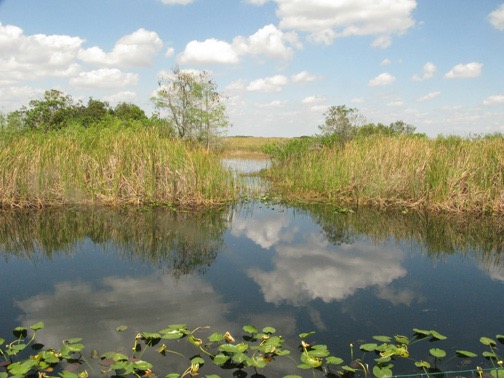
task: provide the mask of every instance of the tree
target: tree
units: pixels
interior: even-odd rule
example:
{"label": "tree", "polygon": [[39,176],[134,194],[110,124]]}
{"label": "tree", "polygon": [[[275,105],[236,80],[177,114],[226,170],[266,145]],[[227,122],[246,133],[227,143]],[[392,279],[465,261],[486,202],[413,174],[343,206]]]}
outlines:
{"label": "tree", "polygon": [[69,116],[76,110],[71,96],[67,95],[60,91],[53,89],[45,91],[43,100],[31,100],[29,103],[29,108],[27,109],[23,107],[21,111],[24,115],[24,126],[30,129],[46,131],[59,129],[65,126]]}
{"label": "tree", "polygon": [[141,108],[136,105],[131,103],[121,102],[114,108],[113,112],[115,116],[122,120],[127,121],[132,121],[134,120],[139,121],[143,121],[147,119],[145,112]]}
{"label": "tree", "polygon": [[332,106],[324,113],[325,119],[325,124],[318,126],[324,136],[337,136],[340,142],[344,143],[354,137],[358,128],[359,127],[364,124],[365,120],[356,108],[348,108],[344,105],[337,106]]}
{"label": "tree", "polygon": [[208,148],[212,139],[216,137],[230,125],[226,113],[226,108],[222,101],[222,96],[217,90],[217,85],[209,78],[209,74],[204,71],[197,74],[191,72],[183,71],[177,67],[173,69],[173,74],[159,81],[160,88],[152,100],[157,108],[168,113],[167,118],[175,129],[178,137],[189,140],[203,142]]}

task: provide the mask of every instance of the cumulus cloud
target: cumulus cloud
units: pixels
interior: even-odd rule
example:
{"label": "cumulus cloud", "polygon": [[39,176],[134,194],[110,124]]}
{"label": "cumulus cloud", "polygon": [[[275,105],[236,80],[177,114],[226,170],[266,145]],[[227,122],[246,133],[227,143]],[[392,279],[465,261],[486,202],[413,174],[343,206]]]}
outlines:
{"label": "cumulus cloud", "polygon": [[432,78],[436,71],[437,71],[437,67],[432,63],[431,62],[427,62],[423,67],[423,71],[422,75],[413,75],[412,79],[416,81],[421,81],[426,80]]}
{"label": "cumulus cloud", "polygon": [[504,94],[500,95],[497,95],[491,96],[484,100],[483,103],[485,105],[504,104]]}
{"label": "cumulus cloud", "polygon": [[311,82],[317,80],[317,77],[314,75],[305,70],[301,72],[292,76],[292,82],[296,83]]}
{"label": "cumulus cloud", "polygon": [[288,83],[288,78],[282,75],[276,75],[274,76],[255,80],[250,83],[249,84],[246,89],[249,91],[268,92],[278,92],[282,91],[283,87]]}
{"label": "cumulus cloud", "polygon": [[352,36],[377,36],[372,45],[379,47],[388,47],[391,42],[391,36],[397,34],[403,34],[416,23],[412,17],[412,12],[416,7],[416,0],[379,1],[369,0],[346,0],[334,1],[308,0],[275,0],[278,5],[277,15],[280,19],[280,28],[305,32],[309,33],[312,39],[316,42],[330,44],[336,38]]}
{"label": "cumulus cloud", "polygon": [[476,62],[472,62],[467,64],[458,64],[452,68],[449,72],[445,74],[445,78],[450,78],[448,79],[457,78],[471,78],[480,77],[483,65],[483,64]]}
{"label": "cumulus cloud", "polygon": [[2,105],[2,111],[12,111],[18,108],[18,104],[22,103],[31,98],[42,97],[44,90],[32,88],[28,86],[7,86],[2,88],[0,92],[0,102]]}
{"label": "cumulus cloud", "polygon": [[436,92],[431,92],[424,96],[420,97],[417,101],[419,102],[423,102],[428,101],[437,97],[442,93],[438,91],[434,91]]}
{"label": "cumulus cloud", "polygon": [[291,226],[289,219],[278,214],[261,217],[259,216],[253,219],[245,219],[239,218],[233,222],[231,229],[232,236],[245,236],[263,248],[270,248],[276,245],[282,241],[291,241],[295,232],[297,231],[297,228]]}
{"label": "cumulus cloud", "polygon": [[110,53],[106,53],[100,48],[96,46],[86,49],[80,50],[78,56],[83,62],[93,64],[104,66],[151,66],[156,53],[162,48],[162,42],[157,33],[140,28],[136,31],[118,40],[113,49]]}
{"label": "cumulus cloud", "polygon": [[31,80],[50,77],[68,77],[76,74],[80,70],[80,66],[75,63],[76,56],[84,41],[78,37],[73,37],[65,35],[47,35],[43,34],[25,35],[22,29],[16,26],[10,25],[4,26],[0,23],[0,51],[2,51],[0,58],[0,77],[8,77],[11,83],[20,81]]}
{"label": "cumulus cloud", "polygon": [[132,86],[136,85],[138,82],[138,75],[131,73],[124,73],[115,68],[103,68],[101,69],[81,73],[76,77],[70,79],[70,85],[77,87],[100,88],[116,88]]}
{"label": "cumulus cloud", "polygon": [[200,42],[194,40],[188,43],[183,53],[178,58],[179,63],[189,63],[210,64],[214,63],[227,64],[234,64],[239,62],[239,56],[230,44],[226,42],[211,38],[204,41]]}
{"label": "cumulus cloud", "polygon": [[397,79],[389,73],[382,73],[369,81],[369,86],[383,86],[392,84],[392,83]]}
{"label": "cumulus cloud", "polygon": [[239,63],[241,57],[247,55],[263,56],[273,59],[288,59],[292,57],[294,48],[301,48],[302,46],[298,40],[297,34],[293,32],[287,33],[281,31],[274,25],[270,24],[263,27],[253,34],[247,37],[241,36],[235,37],[231,43],[224,41],[213,39],[208,39],[202,42],[194,40],[188,43],[184,51],[178,57],[178,62],[186,64],[234,64]]}
{"label": "cumulus cloud", "polygon": [[489,14],[489,20],[492,25],[497,29],[503,31],[504,31],[504,4],[501,5],[501,6]]}

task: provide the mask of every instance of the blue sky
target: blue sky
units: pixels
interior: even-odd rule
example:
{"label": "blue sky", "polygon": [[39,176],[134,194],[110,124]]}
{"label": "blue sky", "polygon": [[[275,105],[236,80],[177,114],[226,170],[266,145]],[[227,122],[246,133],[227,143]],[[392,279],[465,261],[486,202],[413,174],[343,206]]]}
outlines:
{"label": "blue sky", "polygon": [[159,78],[169,73],[176,65],[185,70],[208,71],[225,97],[228,114],[233,125],[228,135],[277,136],[316,135],[328,106],[341,105],[357,108],[369,122],[390,123],[401,119],[429,136],[504,132],[504,2],[500,0],[134,0],[0,0],[0,111],[5,113],[17,109],[31,99],[40,98],[45,90],[54,88],[85,102],[91,97],[115,104],[121,101],[136,103],[150,114],[153,109],[149,99],[156,91]]}

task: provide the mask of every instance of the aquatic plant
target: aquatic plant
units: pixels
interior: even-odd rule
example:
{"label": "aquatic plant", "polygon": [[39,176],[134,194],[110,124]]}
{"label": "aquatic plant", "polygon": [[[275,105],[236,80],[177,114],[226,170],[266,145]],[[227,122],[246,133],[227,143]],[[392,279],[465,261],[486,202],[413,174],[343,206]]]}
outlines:
{"label": "aquatic plant", "polygon": [[[208,331],[209,327],[198,327],[190,331],[185,324],[172,324],[157,332],[139,332],[135,335],[130,354],[114,351],[100,353],[95,350],[90,352],[90,360],[85,359],[82,338],[64,339],[60,348],[49,347],[36,342],[37,332],[44,328],[44,323],[40,322],[28,327],[34,333],[28,338],[28,328],[17,326],[13,331],[15,339],[9,343],[0,337],[0,355],[4,360],[0,365],[0,378],[16,377],[50,377],[79,378],[95,376],[98,366],[102,375],[112,375],[116,377],[134,377],[156,376],[156,367],[145,359],[144,354],[148,351],[162,357],[172,355],[185,360],[184,371],[167,373],[165,378],[179,378],[198,375],[205,365],[226,371],[233,371],[233,376],[245,377],[247,368],[257,372],[266,368],[280,358],[286,358],[294,362],[293,352],[284,346],[286,342],[273,327],[265,327],[261,330],[250,324],[242,328],[245,333],[240,342],[228,332],[210,334],[205,341],[199,336],[199,332]],[[374,342],[360,345],[359,350],[364,354],[359,358],[354,357],[354,347],[350,344],[350,360],[346,364],[343,358],[333,356],[325,344],[310,344],[309,339],[315,332],[300,333],[299,363],[286,370],[310,371],[321,376],[336,377],[374,376],[380,378],[393,377],[394,359],[405,359],[413,362],[415,367],[427,375],[441,372],[438,363],[446,357],[445,349],[429,348],[429,356],[420,359],[412,357],[412,346],[420,340],[438,341],[447,340],[445,336],[434,330],[423,330],[414,328],[412,338],[400,335],[391,336],[373,336]],[[476,367],[475,371],[481,376],[485,370],[494,378],[504,378],[503,357],[498,354],[497,341],[488,337],[481,337],[479,342],[489,348],[481,354],[491,363],[491,368]],[[190,358],[173,348],[181,346],[180,339],[186,339],[193,347]],[[454,357],[471,358],[478,357],[476,353],[463,350],[456,350]],[[129,327],[122,325],[116,327],[116,332],[125,332]],[[494,336],[500,343],[504,344],[504,334]],[[288,374],[283,378],[302,378],[297,374]],[[372,362],[366,359],[368,352],[374,356]],[[206,378],[218,378],[218,374],[207,374]],[[434,358],[433,365],[426,360]]]}

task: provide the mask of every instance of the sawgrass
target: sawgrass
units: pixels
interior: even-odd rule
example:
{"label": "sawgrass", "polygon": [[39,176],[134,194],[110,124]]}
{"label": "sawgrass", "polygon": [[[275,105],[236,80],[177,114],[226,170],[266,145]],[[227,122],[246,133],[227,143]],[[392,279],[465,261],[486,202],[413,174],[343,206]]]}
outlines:
{"label": "sawgrass", "polygon": [[164,204],[179,207],[205,206],[229,202],[236,198],[237,188],[231,173],[223,168],[219,158],[196,146],[191,146],[179,140],[165,137],[154,128],[134,127],[125,129],[105,128],[95,128],[91,129],[75,128],[49,133],[30,132],[26,133],[14,133],[2,132],[0,144],[0,204],[1,208],[16,207],[41,207],[49,205],[84,204],[122,205],[127,204],[141,205]]}
{"label": "sawgrass", "polygon": [[504,213],[504,137],[467,139],[455,137],[442,137],[431,139],[407,136],[395,137],[377,136],[353,140],[343,145],[324,146],[310,149],[303,146],[303,153],[291,153],[279,159],[274,159],[273,167],[267,175],[272,180],[274,190],[285,198],[351,203],[355,205],[363,204],[384,207],[394,206],[420,208],[435,210]]}

